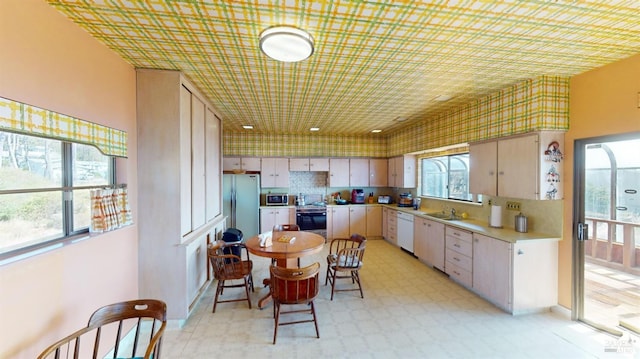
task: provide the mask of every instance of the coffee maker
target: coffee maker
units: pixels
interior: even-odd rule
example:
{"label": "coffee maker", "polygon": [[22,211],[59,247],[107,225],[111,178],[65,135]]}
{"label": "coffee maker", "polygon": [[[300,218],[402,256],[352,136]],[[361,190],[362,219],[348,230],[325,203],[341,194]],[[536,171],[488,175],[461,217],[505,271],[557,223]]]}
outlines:
{"label": "coffee maker", "polygon": [[365,202],[365,195],[363,189],[354,189],[352,190],[351,199],[351,203],[356,204],[364,204]]}

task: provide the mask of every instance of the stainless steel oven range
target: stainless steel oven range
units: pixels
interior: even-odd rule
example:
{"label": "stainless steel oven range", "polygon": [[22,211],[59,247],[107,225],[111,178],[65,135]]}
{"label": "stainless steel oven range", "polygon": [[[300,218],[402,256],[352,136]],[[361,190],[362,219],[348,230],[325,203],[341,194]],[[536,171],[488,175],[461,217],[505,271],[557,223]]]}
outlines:
{"label": "stainless steel oven range", "polygon": [[[319,201],[309,201],[313,195],[305,195],[306,203],[312,203],[301,206],[296,206],[296,223],[300,228],[301,230],[308,231],[312,231],[320,234],[326,237],[327,219],[327,212],[326,203]],[[320,200],[321,196],[319,196]]]}

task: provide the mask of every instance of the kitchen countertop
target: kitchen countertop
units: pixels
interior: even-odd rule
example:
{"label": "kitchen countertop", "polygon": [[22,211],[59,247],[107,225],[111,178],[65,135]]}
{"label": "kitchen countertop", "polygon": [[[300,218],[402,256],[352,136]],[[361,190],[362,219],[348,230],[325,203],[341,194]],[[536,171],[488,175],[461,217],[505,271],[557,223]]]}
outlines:
{"label": "kitchen countertop", "polygon": [[560,241],[561,237],[545,233],[531,231],[524,233],[516,232],[514,228],[502,227],[504,228],[494,228],[489,226],[487,222],[471,218],[467,219],[453,220],[449,220],[439,219],[428,215],[425,213],[436,213],[441,211],[437,209],[422,208],[419,210],[415,210],[411,207],[399,207],[396,205],[383,205],[383,206],[396,210],[411,214],[430,220],[442,223],[446,225],[453,226],[461,229],[488,236],[511,243],[515,243],[520,241],[539,240],[545,240]]}
{"label": "kitchen countertop", "polygon": [[[422,208],[419,210],[415,210],[411,207],[398,207],[397,204],[380,204],[376,203],[372,204],[366,203],[364,205],[377,205],[385,207],[410,214],[458,228],[491,237],[511,243],[515,243],[520,241],[539,240],[545,240],[560,241],[561,237],[547,233],[535,232],[530,231],[525,233],[516,232],[514,228],[505,227],[501,228],[494,228],[489,226],[487,222],[472,218],[456,220],[446,220],[437,218],[427,215],[427,213],[436,213],[442,211],[437,209]],[[328,204],[327,207],[336,206],[344,206],[342,205]],[[354,205],[362,205],[364,204],[351,204]]]}

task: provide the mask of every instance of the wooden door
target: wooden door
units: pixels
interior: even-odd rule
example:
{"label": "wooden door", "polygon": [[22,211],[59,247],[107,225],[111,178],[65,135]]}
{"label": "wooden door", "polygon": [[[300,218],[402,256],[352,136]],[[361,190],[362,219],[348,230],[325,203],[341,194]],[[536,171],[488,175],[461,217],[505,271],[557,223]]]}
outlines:
{"label": "wooden door", "polygon": [[442,271],[445,271],[445,225],[436,221],[426,220],[427,228],[427,244],[428,260],[432,266]]}
{"label": "wooden door", "polygon": [[498,173],[498,195],[502,197],[507,197],[527,199],[537,199],[538,163],[538,135],[529,135],[522,137],[517,137],[498,141],[497,153]]}
{"label": "wooden door", "polygon": [[309,158],[290,158],[289,161],[289,170],[292,171],[309,171],[310,166],[309,168],[310,163]]}
{"label": "wooden door", "polygon": [[328,172],[329,170],[329,158],[310,158],[309,161],[309,171],[313,171]]}
{"label": "wooden door", "polygon": [[382,207],[377,205],[373,206],[367,206],[366,211],[366,222],[367,226],[366,235],[368,237],[378,237],[382,236]]}
{"label": "wooden door", "polygon": [[431,266],[433,265],[430,260],[427,241],[428,241],[428,235],[427,220],[421,217],[415,216],[414,221],[414,255],[424,262]]}
{"label": "wooden door", "polygon": [[349,231],[349,210],[348,206],[336,206],[331,209],[332,214],[331,218],[332,234],[333,238],[349,238],[350,234]]}
{"label": "wooden door", "polygon": [[206,108],[205,103],[196,96],[192,94],[191,99],[191,124],[192,128],[191,133],[191,160],[192,172],[191,185],[192,189],[191,194],[192,218],[191,229],[196,229],[202,226],[206,221],[206,211],[205,207],[206,191],[205,164],[205,158],[206,152],[205,143],[206,127],[205,129],[206,117]]}
{"label": "wooden door", "polygon": [[369,187],[386,187],[388,182],[387,183],[388,171],[388,163],[387,159],[369,159]]}
{"label": "wooden door", "polygon": [[349,187],[349,159],[335,158],[331,158],[329,161],[329,167],[328,187]]}
{"label": "wooden door", "polygon": [[367,227],[366,218],[366,206],[362,205],[351,205],[349,209],[349,235],[356,233],[366,236]]}
{"label": "wooden door", "polygon": [[354,187],[369,187],[369,159],[359,159],[350,159],[349,164],[349,186]]}
{"label": "wooden door", "polygon": [[470,192],[476,194],[492,195],[495,196],[497,192],[497,141],[472,144],[469,147],[470,160],[469,161],[469,184]]}
{"label": "wooden door", "polygon": [[184,235],[190,233],[192,229],[192,208],[191,204],[192,198],[192,193],[191,176],[192,172],[191,163],[191,130],[191,92],[183,86],[180,86],[180,93],[180,148],[180,224],[181,234]]}

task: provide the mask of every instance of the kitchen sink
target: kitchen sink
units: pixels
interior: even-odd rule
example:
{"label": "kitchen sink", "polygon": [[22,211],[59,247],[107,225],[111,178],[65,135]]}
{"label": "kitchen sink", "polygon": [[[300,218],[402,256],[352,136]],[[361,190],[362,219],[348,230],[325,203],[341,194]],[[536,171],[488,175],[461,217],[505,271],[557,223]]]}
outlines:
{"label": "kitchen sink", "polygon": [[427,216],[439,219],[446,220],[460,220],[463,218],[462,217],[457,215],[440,212],[437,212],[433,213],[425,213]]}

